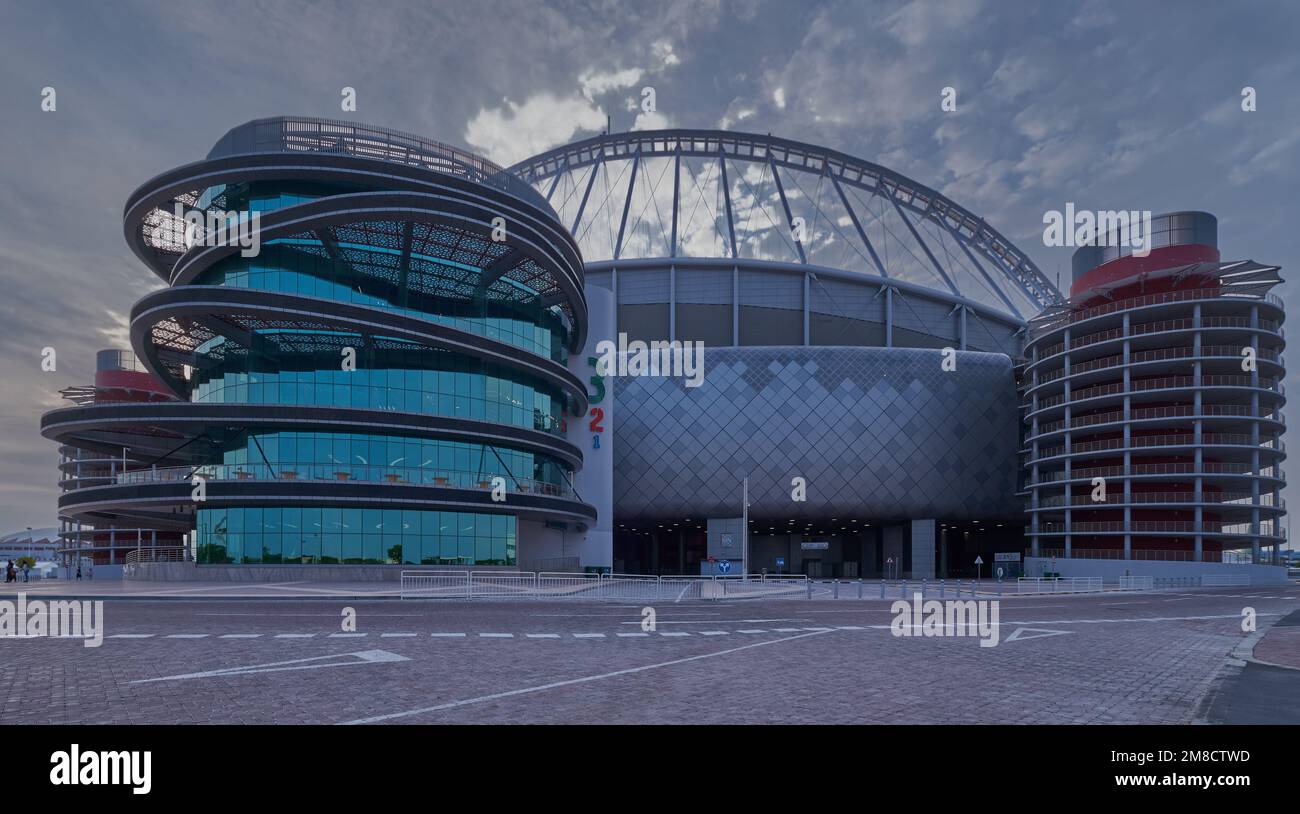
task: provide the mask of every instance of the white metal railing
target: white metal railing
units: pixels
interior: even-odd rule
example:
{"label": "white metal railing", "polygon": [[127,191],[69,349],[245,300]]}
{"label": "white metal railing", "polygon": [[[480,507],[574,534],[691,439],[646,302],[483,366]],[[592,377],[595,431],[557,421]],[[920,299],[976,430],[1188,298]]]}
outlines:
{"label": "white metal railing", "polygon": [[572,487],[531,478],[520,478],[495,472],[409,467],[284,462],[272,467],[265,464],[209,464],[185,467],[144,468],[122,471],[112,467],[108,473],[93,476],[118,484],[188,481],[197,476],[210,481],[327,481],[382,483],[466,489],[492,490],[494,478],[502,478],[507,491],[572,498]]}
{"label": "white metal railing", "polygon": [[1154,590],[1154,576],[1122,576],[1119,580],[1119,590]]}
{"label": "white metal railing", "polygon": [[808,595],[808,577],[801,575],[741,575],[721,577],[543,572],[473,571],[409,571],[400,573],[402,598],[467,600],[472,599],[496,600],[519,599],[542,600],[615,600],[676,602],[691,599],[763,598],[803,597]]}
{"label": "white metal railing", "polygon": [[1100,592],[1103,588],[1103,582],[1101,577],[1022,577],[1017,579],[1017,589],[1020,594]]}
{"label": "white metal railing", "polygon": [[402,598],[430,598],[467,599],[470,595],[470,572],[442,571],[402,571],[400,575]]}
{"label": "white metal railing", "polygon": [[191,562],[192,558],[189,549],[181,546],[138,548],[127,552],[124,557],[122,573],[123,579],[134,578],[139,571],[139,564],[148,563]]}
{"label": "white metal railing", "polygon": [[1210,587],[1251,586],[1251,581],[1250,576],[1247,572],[1246,574],[1205,574],[1201,575],[1201,587]]}

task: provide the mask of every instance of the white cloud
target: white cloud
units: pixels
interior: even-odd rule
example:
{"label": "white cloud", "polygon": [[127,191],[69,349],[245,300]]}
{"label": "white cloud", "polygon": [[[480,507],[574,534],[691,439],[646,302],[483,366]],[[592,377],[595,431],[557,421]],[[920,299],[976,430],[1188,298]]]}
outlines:
{"label": "white cloud", "polygon": [[1070,23],[1074,26],[1085,30],[1106,27],[1118,22],[1118,18],[1110,8],[1101,4],[1098,0],[1088,0]]}
{"label": "white cloud", "polygon": [[681,60],[674,52],[673,45],[670,41],[662,40],[654,43],[651,47],[652,53],[655,58],[663,68],[674,66],[680,64]]}
{"label": "white cloud", "polygon": [[579,96],[560,98],[548,92],[531,97],[521,104],[505,99],[504,108],[482,109],[467,123],[464,140],[493,161],[508,165],[573,139],[579,131],[599,131],[606,123],[606,112],[590,100]]}
{"label": "white cloud", "polygon": [[579,76],[583,96],[592,101],[597,96],[613,91],[631,87],[639,81],[645,72],[639,68],[630,68],[617,71],[600,73],[593,71],[586,72]]}
{"label": "white cloud", "polygon": [[934,0],[917,0],[885,18],[885,27],[896,40],[910,47],[918,47],[929,41],[934,34],[960,28],[974,18],[980,7],[980,0],[948,0],[941,2]]}
{"label": "white cloud", "polygon": [[752,108],[741,108],[735,112],[734,118],[729,114],[725,114],[719,121],[719,128],[725,130],[730,129],[733,124],[740,123],[753,116],[756,111]]}
{"label": "white cloud", "polygon": [[786,104],[784,87],[778,86],[773,92],[773,100],[778,109],[784,109]]}
{"label": "white cloud", "polygon": [[672,125],[668,117],[662,113],[655,111],[650,112],[643,112],[638,114],[631,129],[632,131],[647,130],[670,129]]}

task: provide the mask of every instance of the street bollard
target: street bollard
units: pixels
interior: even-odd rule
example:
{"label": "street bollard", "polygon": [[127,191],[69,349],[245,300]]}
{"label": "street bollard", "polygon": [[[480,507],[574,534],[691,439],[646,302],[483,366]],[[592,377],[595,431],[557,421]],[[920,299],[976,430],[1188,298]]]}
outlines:
{"label": "street bollard", "polygon": [[904,582],[900,582],[899,587],[899,598],[906,598],[906,585]]}
{"label": "street bollard", "polygon": [[926,589],[927,585],[926,580],[923,579],[921,585],[921,595],[923,599],[925,597]]}
{"label": "street bollard", "polygon": [[858,583],[858,599],[863,599],[863,582],[861,578],[859,578]]}
{"label": "street bollard", "polygon": [[811,600],[813,591],[812,585],[812,581],[810,579],[806,581],[807,591],[807,599]]}
{"label": "street bollard", "polygon": [[838,579],[833,579],[833,598],[838,600],[839,596],[839,584],[840,584]]}
{"label": "street bollard", "polygon": [[939,593],[940,598],[944,598],[946,594],[946,580],[940,580],[940,584]]}
{"label": "street bollard", "polygon": [[886,596],[886,581],[882,578],[880,582],[880,598],[885,600]]}

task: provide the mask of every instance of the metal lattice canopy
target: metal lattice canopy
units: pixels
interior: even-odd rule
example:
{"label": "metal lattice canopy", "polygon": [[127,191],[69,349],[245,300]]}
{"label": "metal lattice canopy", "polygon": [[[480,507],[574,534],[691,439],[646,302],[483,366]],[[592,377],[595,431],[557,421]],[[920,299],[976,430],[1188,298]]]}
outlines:
{"label": "metal lattice canopy", "polygon": [[664,130],[604,135],[567,145],[523,161],[510,169],[544,195],[577,240],[586,262],[656,258],[705,257],[793,263],[847,270],[920,285],[977,302],[1022,319],[1064,298],[1028,256],[980,218],[939,193],[890,170],[833,150],[770,136],[705,130]]}

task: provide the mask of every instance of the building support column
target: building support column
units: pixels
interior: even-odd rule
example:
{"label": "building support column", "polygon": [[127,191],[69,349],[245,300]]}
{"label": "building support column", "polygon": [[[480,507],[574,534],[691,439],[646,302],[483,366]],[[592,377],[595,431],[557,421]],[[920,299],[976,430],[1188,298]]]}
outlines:
{"label": "building support column", "polygon": [[935,541],[936,523],[934,519],[911,520],[911,578],[916,579],[934,579],[936,575],[935,568]]}

